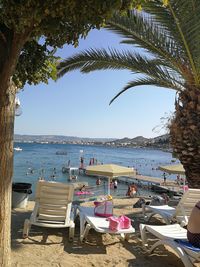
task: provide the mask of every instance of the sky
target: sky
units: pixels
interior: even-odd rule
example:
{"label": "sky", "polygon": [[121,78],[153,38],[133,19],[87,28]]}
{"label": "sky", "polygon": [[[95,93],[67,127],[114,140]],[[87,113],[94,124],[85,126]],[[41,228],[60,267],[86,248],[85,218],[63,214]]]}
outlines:
{"label": "sky", "polygon": [[[157,136],[166,133],[161,128],[161,118],[174,111],[175,91],[169,89],[150,86],[141,86],[127,91],[118,98],[109,106],[109,102],[129,81],[133,80],[134,75],[128,71],[123,70],[117,71],[107,70],[101,71],[97,71],[87,74],[82,74],[78,70],[67,74],[55,82],[50,80],[48,84],[41,83],[36,86],[26,85],[22,91],[18,95],[21,103],[22,115],[15,118],[15,134],[48,135],[59,135],[85,137],[100,138],[117,138],[143,136],[148,138]],[[121,37],[107,30],[92,30],[85,40],[80,40],[79,47],[75,48],[70,45],[66,45],[57,51],[57,55],[64,59],[88,48],[106,48],[111,47],[119,49],[128,49],[132,52],[135,48],[129,45],[124,45],[120,44]],[[156,127],[157,130],[152,130]]]}

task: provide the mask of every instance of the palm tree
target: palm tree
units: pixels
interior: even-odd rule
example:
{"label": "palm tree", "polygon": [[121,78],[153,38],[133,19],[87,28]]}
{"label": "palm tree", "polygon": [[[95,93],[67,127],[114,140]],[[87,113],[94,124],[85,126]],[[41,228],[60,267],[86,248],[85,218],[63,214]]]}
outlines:
{"label": "palm tree", "polygon": [[[156,0],[143,4],[143,12],[132,11],[129,16],[121,16],[117,14],[108,22],[107,29],[123,36],[122,43],[131,45],[133,49],[130,51],[118,51],[114,49],[90,49],[68,58],[60,63],[58,67],[58,78],[69,72],[78,69],[85,73],[97,70],[114,69],[127,69],[134,73],[140,74],[126,85],[111,101],[111,102],[127,90],[142,85],[150,85],[172,89],[176,91],[175,112],[170,128],[171,143],[174,151],[185,168],[187,179],[190,187],[200,188],[200,0],[173,0],[163,1],[167,4],[165,6],[161,0]],[[143,48],[143,52],[138,52],[134,51],[135,46]]]}

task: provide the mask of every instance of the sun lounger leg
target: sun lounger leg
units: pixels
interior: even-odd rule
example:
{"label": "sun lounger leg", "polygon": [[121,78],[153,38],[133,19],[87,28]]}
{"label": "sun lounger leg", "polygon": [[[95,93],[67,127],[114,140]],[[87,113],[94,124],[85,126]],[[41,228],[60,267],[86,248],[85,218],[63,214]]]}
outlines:
{"label": "sun lounger leg", "polygon": [[29,234],[29,229],[30,231],[31,224],[29,219],[26,219],[24,223],[23,236],[23,238],[27,238]]}
{"label": "sun lounger leg", "polygon": [[73,222],[69,229],[69,241],[72,242],[74,238],[75,226],[75,225]]}
{"label": "sun lounger leg", "polygon": [[125,239],[125,235],[126,234],[122,233],[120,235],[120,240],[124,241]]}
{"label": "sun lounger leg", "polygon": [[82,237],[84,232],[85,226],[86,223],[84,214],[81,212],[79,212],[80,224],[80,240]]}
{"label": "sun lounger leg", "polygon": [[142,204],[142,211],[144,218],[147,218],[146,212],[146,208],[145,204]]}
{"label": "sun lounger leg", "polygon": [[182,249],[182,248],[178,246],[178,244],[173,241],[167,240],[160,240],[155,243],[155,244],[151,246],[151,248],[149,252],[152,253],[158,246],[162,245],[166,245],[172,248],[178,255],[182,261],[185,267],[191,267],[195,266],[193,265],[188,257]]}
{"label": "sun lounger leg", "polygon": [[80,237],[81,242],[83,242],[83,240],[87,237],[88,233],[91,228],[91,225],[90,224],[86,224],[85,228],[82,235]]}
{"label": "sun lounger leg", "polygon": [[131,234],[125,234],[125,239],[127,242],[130,238]]}
{"label": "sun lounger leg", "polygon": [[130,233],[124,234],[125,233],[121,233],[120,236],[120,240],[125,241],[125,240],[128,241],[131,235]]}
{"label": "sun lounger leg", "polygon": [[140,226],[140,232],[143,245],[143,246],[147,247],[148,246],[147,241],[146,229],[146,225],[142,224],[140,224],[139,228]]}

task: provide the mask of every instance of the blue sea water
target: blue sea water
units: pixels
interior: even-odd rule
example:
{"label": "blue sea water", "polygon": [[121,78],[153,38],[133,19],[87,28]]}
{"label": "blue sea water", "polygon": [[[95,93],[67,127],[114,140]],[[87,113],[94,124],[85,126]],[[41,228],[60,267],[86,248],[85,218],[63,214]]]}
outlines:
{"label": "blue sea water", "polygon": [[[50,180],[54,172],[54,168],[56,168],[56,181],[69,183],[67,174],[62,173],[62,167],[67,164],[68,160],[70,160],[71,166],[78,167],[80,166],[80,157],[84,157],[84,165],[88,166],[91,158],[97,159],[98,163],[108,164],[112,163],[124,166],[127,166],[136,168],[139,174],[152,176],[155,177],[162,177],[162,171],[156,170],[159,165],[168,165],[175,160],[170,153],[158,150],[139,148],[122,148],[98,146],[65,144],[48,144],[26,143],[15,143],[15,147],[19,146],[23,150],[20,152],[14,152],[14,169],[13,182],[22,182],[31,183],[33,192],[32,197],[33,198],[36,183],[39,177],[44,176],[46,180]],[[104,186],[96,187],[96,178],[80,175],[77,181],[85,181],[91,186],[95,186],[96,188],[94,192],[97,195],[106,193],[107,187],[107,181]],[[110,193],[120,195],[126,195],[127,185],[123,184],[119,184],[117,191]],[[173,176],[169,176],[168,179],[173,179]]]}

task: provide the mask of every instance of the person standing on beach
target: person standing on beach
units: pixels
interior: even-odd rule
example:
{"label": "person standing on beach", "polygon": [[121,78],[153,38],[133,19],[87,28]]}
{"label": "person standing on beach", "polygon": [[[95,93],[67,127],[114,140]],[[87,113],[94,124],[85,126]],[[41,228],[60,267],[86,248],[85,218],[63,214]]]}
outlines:
{"label": "person standing on beach", "polygon": [[164,171],[163,176],[164,183],[162,184],[166,185],[166,173]]}
{"label": "person standing on beach", "polygon": [[84,158],[82,156],[80,159],[80,169],[83,169],[84,167]]}
{"label": "person standing on beach", "polygon": [[177,184],[180,185],[180,175],[177,175],[176,180]]}
{"label": "person standing on beach", "polygon": [[118,184],[117,180],[114,180],[114,189],[117,189],[118,185]]}

